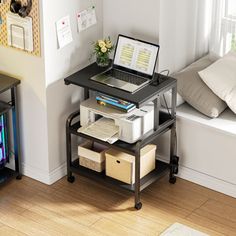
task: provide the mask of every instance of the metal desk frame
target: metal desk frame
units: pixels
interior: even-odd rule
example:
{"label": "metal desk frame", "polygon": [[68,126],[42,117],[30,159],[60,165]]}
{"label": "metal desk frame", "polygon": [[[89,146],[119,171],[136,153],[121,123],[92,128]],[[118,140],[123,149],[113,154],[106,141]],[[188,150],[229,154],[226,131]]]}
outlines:
{"label": "metal desk frame", "polygon": [[[142,206],[140,195],[141,191],[155,181],[161,177],[166,173],[169,172],[169,182],[173,184],[176,182],[176,176],[174,175],[178,173],[178,161],[179,159],[176,155],[176,147],[175,149],[176,141],[176,106],[177,86],[176,82],[167,86],[158,93],[146,100],[142,105],[152,101],[154,104],[154,130],[146,134],[138,141],[134,144],[130,144],[123,145],[124,142],[120,141],[118,143],[110,144],[78,132],[77,133],[77,129],[81,126],[79,122],[76,123],[74,120],[79,117],[80,113],[79,110],[71,114],[68,118],[66,124],[66,137],[67,159],[67,180],[72,183],[73,183],[75,179],[72,173],[77,173],[96,180],[100,179],[99,173],[93,173],[93,171],[85,168],[81,168],[78,163],[78,161],[72,161],[72,153],[71,149],[72,139],[72,135],[76,135],[81,137],[87,139],[101,143],[109,147],[115,148],[135,156],[135,184],[128,187],[120,182],[109,177],[103,176],[101,179],[106,182],[118,185],[134,192],[134,196],[135,208],[139,210]],[[166,164],[166,168],[163,169],[162,173],[158,173],[157,175],[149,175],[149,178],[144,176],[143,180],[140,180],[140,150],[146,145],[154,140],[159,136],[170,130],[171,131],[170,148],[170,159],[169,164]],[[160,125],[161,114],[160,107],[160,98],[163,94],[172,89],[172,103],[170,117],[165,122]],[[88,99],[90,90],[88,87],[84,87],[84,99]],[[70,84],[65,78],[66,85]],[[91,90],[97,90],[92,88]]]}
{"label": "metal desk frame", "polygon": [[1,102],[4,106],[6,108],[0,107],[1,114],[5,114],[11,111],[12,113],[12,126],[13,142],[15,166],[15,170],[12,170],[6,167],[0,170],[0,174],[1,176],[0,180],[0,184],[5,182],[7,180],[15,176],[17,179],[21,179],[22,175],[21,170],[21,151],[20,146],[19,125],[19,113],[18,109],[17,92],[17,87],[20,83],[20,80],[4,75],[0,74],[0,94],[1,94],[9,90],[10,90],[10,94],[11,100],[9,103]]}

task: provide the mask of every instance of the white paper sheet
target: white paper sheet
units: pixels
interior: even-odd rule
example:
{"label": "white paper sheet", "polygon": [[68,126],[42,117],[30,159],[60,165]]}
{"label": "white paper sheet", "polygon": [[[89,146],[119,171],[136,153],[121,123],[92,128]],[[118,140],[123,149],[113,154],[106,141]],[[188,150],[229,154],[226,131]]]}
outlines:
{"label": "white paper sheet", "polygon": [[106,142],[113,143],[118,140],[118,135],[117,135],[119,131],[119,127],[115,125],[115,121],[104,117],[93,123],[88,126],[79,128],[78,131],[78,132],[83,133]]}
{"label": "white paper sheet", "polygon": [[70,18],[69,16],[65,16],[56,22],[57,37],[58,37],[59,48],[63,48],[64,47],[73,41],[72,35],[70,22]]}
{"label": "white paper sheet", "polygon": [[78,31],[80,32],[88,28],[97,23],[95,7],[91,7],[87,9],[78,13],[77,16],[78,27]]}

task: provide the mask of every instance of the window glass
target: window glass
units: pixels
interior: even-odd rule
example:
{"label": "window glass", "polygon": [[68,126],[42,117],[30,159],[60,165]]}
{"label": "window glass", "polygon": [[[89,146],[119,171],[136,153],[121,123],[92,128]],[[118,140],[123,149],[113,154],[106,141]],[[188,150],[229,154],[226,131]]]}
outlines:
{"label": "window glass", "polygon": [[226,4],[225,7],[226,5],[225,14],[226,12],[225,16],[228,17],[232,18],[236,18],[236,1],[234,0],[225,0],[226,2]]}

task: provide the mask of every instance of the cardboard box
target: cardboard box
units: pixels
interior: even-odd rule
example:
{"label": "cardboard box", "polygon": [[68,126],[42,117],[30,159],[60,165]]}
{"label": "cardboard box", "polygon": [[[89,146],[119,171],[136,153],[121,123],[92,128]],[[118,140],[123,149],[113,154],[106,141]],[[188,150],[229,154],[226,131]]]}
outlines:
{"label": "cardboard box", "polygon": [[[109,149],[105,154],[106,158],[105,167],[106,171],[106,175],[126,183],[130,184],[134,184],[135,182],[135,157],[126,153],[113,149]],[[140,178],[144,177],[146,175],[150,172],[155,169],[156,161],[155,155],[156,153],[156,145],[154,145],[150,144],[141,149],[140,166]]]}
{"label": "cardboard box", "polygon": [[93,142],[89,141],[87,141],[78,146],[78,150],[79,160],[80,165],[98,172],[102,172],[105,168],[105,152],[107,149],[107,147],[98,143]]}

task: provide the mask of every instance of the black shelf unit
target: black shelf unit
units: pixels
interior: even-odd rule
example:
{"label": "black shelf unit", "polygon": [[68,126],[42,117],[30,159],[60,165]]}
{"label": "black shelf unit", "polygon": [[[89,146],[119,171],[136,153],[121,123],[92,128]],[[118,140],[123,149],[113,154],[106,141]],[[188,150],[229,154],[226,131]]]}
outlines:
{"label": "black shelf unit", "polygon": [[4,184],[8,181],[13,178],[16,178],[18,175],[18,173],[13,170],[6,167],[2,168],[4,169],[0,169],[0,187],[3,183]]}
{"label": "black shelf unit", "polygon": [[12,126],[13,146],[15,165],[15,169],[13,170],[9,168],[3,166],[0,170],[0,186],[7,182],[8,181],[13,178],[21,179],[21,161],[20,148],[19,127],[18,109],[17,94],[17,87],[20,83],[20,80],[11,77],[6,75],[0,74],[0,94],[1,94],[7,91],[10,91],[10,101],[11,102],[7,103],[3,101],[0,101],[0,115],[6,114],[10,112],[12,113],[12,120],[11,122]]}
{"label": "black shelf unit", "polygon": [[[80,111],[76,111],[69,116],[66,123],[66,136],[67,158],[67,180],[72,183],[75,179],[73,173],[79,174],[103,183],[106,182],[110,184],[116,185],[134,192],[135,196],[135,208],[139,210],[142,206],[140,195],[141,191],[160,178],[169,172],[169,183],[175,183],[178,170],[178,158],[175,153],[176,121],[176,105],[177,85],[176,80],[170,77],[157,74],[155,74],[155,82],[150,84],[133,94],[95,82],[89,79],[94,75],[101,72],[107,68],[99,68],[95,62],[65,79],[65,85],[73,84],[84,88],[84,99],[89,99],[89,91],[97,91],[134,103],[139,108],[151,101],[154,103],[154,129],[147,133],[136,142],[132,144],[127,143],[119,140],[112,144],[108,143],[87,135],[76,132],[80,127],[79,117]],[[92,170],[83,167],[79,165],[79,158],[72,162],[72,153],[71,149],[72,135],[75,135],[122,151],[135,156],[135,184],[131,185],[121,182],[110,177],[106,176],[104,172],[98,173]],[[156,162],[157,166],[156,169],[147,175],[140,179],[140,152],[141,148],[155,140],[159,136],[170,130],[171,131],[170,150],[170,160],[168,164],[157,160]],[[172,107],[170,112],[164,112],[160,110],[160,97],[170,89],[172,92]]]}
{"label": "black shelf unit", "polygon": [[12,109],[13,107],[7,103],[0,101],[0,116],[6,113]]}

